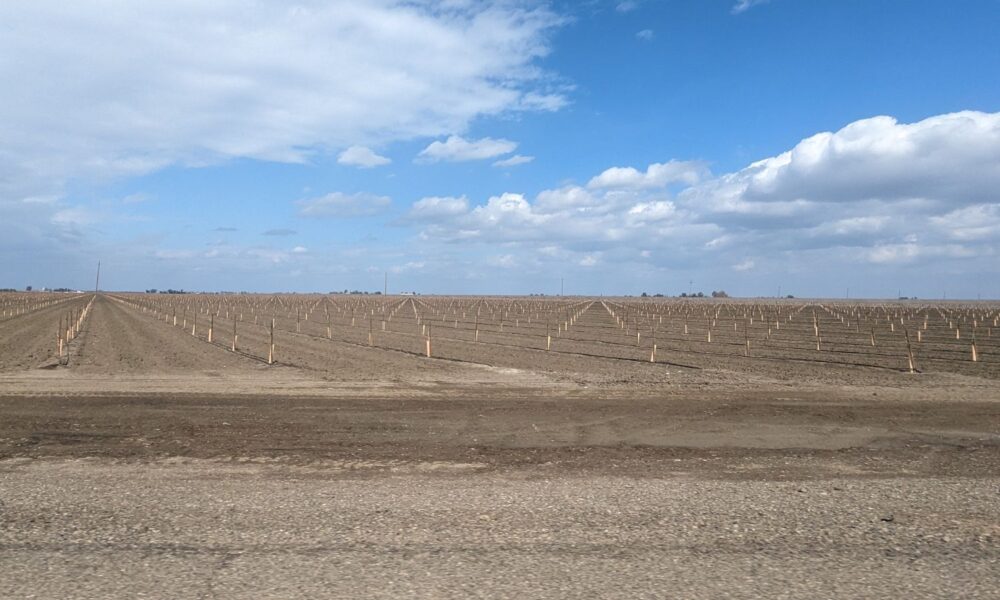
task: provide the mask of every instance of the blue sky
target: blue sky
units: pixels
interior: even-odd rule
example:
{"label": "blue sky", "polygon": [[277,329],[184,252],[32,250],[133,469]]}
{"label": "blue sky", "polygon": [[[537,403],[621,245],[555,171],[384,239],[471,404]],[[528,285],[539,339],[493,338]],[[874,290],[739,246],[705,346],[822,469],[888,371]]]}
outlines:
{"label": "blue sky", "polygon": [[90,286],[99,259],[107,288],[278,291],[378,290],[387,271],[391,289],[431,293],[557,293],[563,277],[569,294],[618,294],[724,290],[737,295],[850,296],[1000,297],[1000,44],[1000,2],[663,0],[567,2],[318,2],[154,1],[131,5],[17,0],[0,5],[0,69],[9,89],[0,101],[0,287]]}

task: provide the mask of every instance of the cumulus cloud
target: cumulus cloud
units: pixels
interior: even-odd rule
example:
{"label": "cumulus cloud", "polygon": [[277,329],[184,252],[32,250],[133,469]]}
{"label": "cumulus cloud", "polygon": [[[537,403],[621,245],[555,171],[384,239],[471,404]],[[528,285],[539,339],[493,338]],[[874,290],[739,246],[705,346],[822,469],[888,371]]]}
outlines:
{"label": "cumulus cloud", "polygon": [[[147,174],[168,167],[210,166],[238,159],[300,163],[321,162],[352,146],[380,149],[394,142],[437,138],[465,131],[477,119],[562,109],[572,89],[538,63],[549,52],[551,35],[567,21],[545,3],[397,0],[301,2],[216,0],[209,2],[150,0],[138,4],[83,0],[70,3],[39,0],[30,2],[0,2],[0,77],[5,85],[0,97],[0,263],[18,265],[13,280],[50,272],[50,285],[64,285],[91,270],[90,262],[116,253],[147,257],[163,277],[177,276],[176,288],[194,272],[192,265],[166,264],[152,255],[162,242],[141,237],[114,242],[107,226],[143,206],[126,201],[94,217],[93,207],[75,205],[79,188],[100,189],[119,179]],[[260,257],[244,253],[229,265],[268,265],[285,260],[289,252],[264,248]],[[134,281],[143,281],[153,269],[138,259],[128,263]],[[348,154],[345,160],[372,164],[372,159]],[[350,214],[373,211],[368,207],[343,211]]]}
{"label": "cumulus cloud", "polygon": [[857,121],[836,132],[824,132],[803,140],[793,149],[778,156],[755,163],[741,173],[742,194],[750,201],[786,201],[803,198],[821,202],[850,202],[868,199],[894,200],[923,197],[961,203],[978,203],[990,200],[1000,177],[1000,113],[989,114],[970,111],[936,116],[911,124],[900,124],[893,117],[883,116]]}
{"label": "cumulus cloud", "polygon": [[517,166],[529,163],[533,161],[535,157],[517,154],[506,159],[499,160],[493,163],[493,167],[498,167],[505,168]]}
{"label": "cumulus cloud", "polygon": [[[856,121],[835,132],[824,132],[805,139],[788,152],[756,162],[739,171],[709,180],[679,193],[677,204],[696,213],[698,221],[722,225],[745,239],[754,232],[785,231],[784,235],[763,240],[774,245],[781,238],[791,245],[890,244],[911,233],[932,228],[944,237],[964,235],[950,232],[942,215],[962,208],[989,205],[1000,182],[1000,114],[962,112],[932,117],[915,123],[902,124],[887,116]],[[945,257],[950,253],[937,253],[933,257]]]}
{"label": "cumulus cloud", "polygon": [[68,4],[54,0],[0,3],[0,21],[6,25],[0,43],[0,75],[10,91],[0,95],[0,197],[16,199],[60,192],[65,181],[82,178],[96,180],[146,173],[172,164],[199,165],[236,157],[299,163],[326,149],[442,135],[464,130],[474,118],[514,111],[559,109],[566,99],[537,68],[536,60],[549,53],[549,36],[564,20],[543,5],[527,6],[520,3],[352,1],[289,3],[265,0],[248,5],[234,0],[196,2],[157,0],[135,4],[82,0]]}
{"label": "cumulus cloud", "polygon": [[676,208],[673,202],[665,201],[648,201],[634,204],[626,213],[626,218],[628,222],[637,223],[643,222],[660,221],[672,218],[676,213]]}
{"label": "cumulus cloud", "polygon": [[483,138],[476,140],[468,140],[456,135],[451,135],[444,142],[434,141],[419,153],[416,161],[425,163],[444,161],[457,162],[462,161],[483,160],[511,153],[517,148],[517,143],[504,139]]}
{"label": "cumulus cloud", "polygon": [[391,163],[391,160],[374,152],[369,147],[354,145],[341,152],[338,156],[337,162],[343,165],[354,166],[362,168],[370,168],[385,165]]}
{"label": "cumulus cloud", "polygon": [[656,163],[649,165],[644,172],[638,170],[632,167],[612,167],[591,179],[587,186],[591,188],[620,188],[633,189],[658,188],[674,183],[682,183],[688,185],[693,185],[705,177],[708,173],[707,165],[698,161],[680,161],[672,160],[666,163]]}
{"label": "cumulus cloud", "polygon": [[561,188],[544,190],[537,195],[535,209],[543,213],[550,213],[566,211],[587,211],[599,212],[603,203],[602,197],[584,188],[577,186],[567,186]]}
{"label": "cumulus cloud", "polygon": [[535,211],[524,195],[515,193],[503,193],[503,194],[489,198],[486,204],[472,209],[465,220],[467,226],[464,232],[467,237],[478,237],[483,235],[493,239],[495,234],[500,233],[501,237],[519,237],[523,234],[533,237],[540,232],[540,227],[550,220],[549,216],[540,214]]}
{"label": "cumulus cloud", "polygon": [[[437,201],[415,205],[410,214],[424,213],[422,239],[432,241],[513,245],[518,251],[505,253],[526,264],[528,254],[538,260],[573,261],[580,266],[596,255],[607,268],[638,258],[675,268],[705,268],[728,264],[732,273],[760,272],[770,265],[799,260],[817,261],[811,252],[825,253],[824,261],[843,261],[838,269],[858,269],[858,264],[903,265],[994,256],[1000,243],[1000,207],[994,192],[1000,188],[1000,114],[966,112],[936,116],[913,123],[900,123],[886,116],[856,121],[839,130],[810,136],[785,153],[752,163],[743,169],[713,177],[703,162],[669,161],[641,167],[615,166],[593,176],[585,186],[571,185],[539,191],[534,197],[511,192],[495,195],[479,206],[466,200],[446,203],[448,210],[436,211]],[[746,258],[747,248],[754,248],[755,258]]]}
{"label": "cumulus cloud", "polygon": [[[459,242],[507,243],[512,242],[548,245],[556,242],[584,250],[593,250],[631,242],[668,232],[679,240],[703,236],[710,227],[691,223],[681,232],[680,227],[691,218],[679,213],[671,201],[624,189],[594,191],[577,186],[542,191],[532,200],[523,194],[509,192],[491,197],[483,205],[469,206],[466,201],[448,203],[448,212],[437,210],[438,200],[426,206],[420,201],[411,210],[408,218],[424,222],[423,234],[424,239]],[[433,208],[434,216],[428,216]]]}
{"label": "cumulus cloud", "polygon": [[381,213],[391,205],[391,199],[386,196],[382,196],[366,193],[347,194],[339,192],[333,192],[317,198],[302,200],[296,203],[299,208],[298,214],[303,217],[328,218],[350,218],[371,216]]}

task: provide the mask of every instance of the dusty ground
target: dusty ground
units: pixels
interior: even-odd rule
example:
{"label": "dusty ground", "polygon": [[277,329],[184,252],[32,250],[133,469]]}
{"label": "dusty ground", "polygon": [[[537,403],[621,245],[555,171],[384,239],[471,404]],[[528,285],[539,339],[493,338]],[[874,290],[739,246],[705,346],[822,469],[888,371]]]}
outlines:
{"label": "dusty ground", "polygon": [[476,356],[485,365],[432,359],[345,342],[287,336],[283,348],[284,366],[267,366],[99,296],[66,366],[54,366],[51,341],[62,306],[0,323],[0,597],[88,598],[139,597],[824,597],[997,598],[1000,587],[1000,381],[943,372],[918,375],[789,364],[782,371],[681,367],[573,356]]}

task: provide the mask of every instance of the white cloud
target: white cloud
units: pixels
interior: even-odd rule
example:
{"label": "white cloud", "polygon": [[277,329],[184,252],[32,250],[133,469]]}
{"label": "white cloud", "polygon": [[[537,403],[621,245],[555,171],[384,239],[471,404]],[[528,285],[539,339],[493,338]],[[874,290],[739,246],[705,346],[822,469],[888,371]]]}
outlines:
{"label": "white cloud", "polygon": [[536,210],[545,213],[568,211],[589,212],[598,210],[603,201],[600,196],[593,194],[586,189],[578,186],[569,186],[551,190],[544,190],[538,194],[535,205]]}
{"label": "white cloud", "polygon": [[[448,203],[448,212],[437,210],[438,200],[426,206],[419,201],[410,212],[410,220],[424,220],[423,237],[428,240],[461,241],[478,241],[488,243],[523,242],[549,244],[556,242],[593,249],[618,243],[630,243],[633,238],[650,237],[679,225],[689,218],[679,214],[672,202],[621,189],[591,190],[576,186],[541,191],[532,202],[524,194],[506,193],[489,198],[485,204],[469,208],[467,203]],[[701,236],[706,227],[692,224],[684,231],[669,232],[679,240]],[[432,207],[434,216],[425,217]]]}
{"label": "white cloud", "polygon": [[894,118],[883,116],[856,121],[836,132],[824,132],[805,139],[788,152],[753,164],[738,174],[743,196],[752,201],[787,201],[803,198],[819,202],[856,201],[868,199],[895,200],[924,197],[968,204],[991,200],[1000,178],[1000,112],[992,114],[969,111],[936,116],[912,124],[900,124]]}
{"label": "white cloud", "polygon": [[[786,153],[752,163],[744,169],[712,178],[703,163],[679,161],[652,164],[643,169],[625,166],[606,169],[583,186],[568,185],[539,192],[534,198],[510,192],[494,196],[478,207],[464,199],[424,220],[423,241],[477,243],[495,248],[502,243],[521,265],[535,260],[582,264],[587,256],[600,256],[600,267],[613,270],[640,261],[662,267],[739,272],[799,263],[806,271],[852,272],[866,265],[887,266],[962,260],[995,256],[1000,245],[1000,203],[988,201],[1000,187],[1000,114],[965,113],[938,116],[905,125],[883,116],[854,122],[838,131],[808,137]],[[671,185],[684,188],[673,196]],[[749,247],[756,256],[745,257]]]}
{"label": "white cloud", "polygon": [[298,201],[299,215],[303,217],[336,218],[347,218],[371,216],[382,212],[390,206],[392,200],[388,197],[365,193],[346,194],[339,192],[333,192],[321,197]]}
{"label": "white cloud", "polygon": [[959,240],[978,240],[992,238],[1000,238],[1000,203],[964,207],[930,219],[931,223],[948,237]]}
{"label": "white cloud", "polygon": [[651,41],[655,38],[655,33],[650,29],[643,29],[636,33],[637,38],[643,41]]}
{"label": "white cloud", "polygon": [[641,202],[634,205],[627,211],[627,220],[637,223],[655,221],[659,221],[672,218],[676,215],[676,209],[674,204],[669,201],[652,201],[648,202]]}
{"label": "white cloud", "polygon": [[606,170],[599,175],[591,179],[588,184],[588,188],[612,188],[643,189],[663,187],[673,183],[682,183],[688,185],[693,185],[702,179],[709,173],[704,163],[697,161],[672,161],[665,163],[655,163],[648,166],[644,173],[632,167],[613,167]]}
{"label": "white cloud", "polygon": [[977,256],[977,252],[971,248],[957,244],[939,244],[921,245],[915,240],[908,240],[904,243],[892,244],[880,244],[867,251],[867,258],[871,263],[890,264],[907,264],[914,263],[921,258],[972,258]]}
{"label": "white cloud", "polygon": [[524,110],[553,110],[565,105],[564,91],[554,90],[535,62],[549,52],[548,35],[564,21],[544,6],[529,7],[519,3],[453,2],[449,3],[334,0],[293,4],[264,0],[249,5],[233,0],[206,2],[152,0],[138,4],[82,0],[68,3],[53,0],[0,3],[0,57],[0,77],[8,91],[0,95],[0,200],[61,193],[70,179],[100,180],[149,172],[172,164],[201,165],[235,157],[299,163],[329,149],[443,135],[466,129],[474,118]]}
{"label": "white cloud", "polygon": [[379,155],[367,147],[355,145],[346,149],[339,154],[337,161],[339,164],[364,168],[370,168],[385,165],[392,162],[389,158]]}
{"label": "white cloud", "polygon": [[469,214],[471,223],[479,228],[490,229],[501,227],[514,229],[522,227],[531,227],[539,225],[549,220],[549,216],[537,214],[523,194],[505,193],[490,198],[485,206],[476,206]]}
{"label": "white cloud", "polygon": [[730,11],[734,14],[739,14],[755,6],[767,3],[771,0],[737,0],[737,2]]}
{"label": "white cloud", "polygon": [[476,140],[468,140],[456,135],[451,135],[444,142],[438,141],[433,142],[420,152],[417,158],[418,162],[461,161],[481,160],[492,158],[513,152],[517,147],[517,143],[504,139],[483,138]]}
{"label": "white cloud", "polygon": [[863,216],[841,219],[824,224],[816,229],[820,232],[836,235],[869,234],[873,234],[883,230],[890,218],[886,216]]}
{"label": "white cloud", "polygon": [[563,91],[556,93],[545,93],[527,92],[522,95],[517,105],[520,110],[529,111],[533,111],[554,112],[568,105],[569,101],[565,94],[573,89],[573,86],[563,85]]}
{"label": "white cloud", "polygon": [[631,12],[638,8],[639,4],[638,0],[625,0],[617,3],[616,8],[617,12],[626,13]]}
{"label": "white cloud", "polygon": [[302,246],[295,246],[292,250],[293,253],[300,254],[307,253],[308,249],[306,247]]}
{"label": "white cloud", "polygon": [[413,220],[431,220],[446,217],[450,217],[464,214],[468,209],[468,199],[464,196],[459,198],[451,197],[426,197],[421,199],[414,203],[409,214],[409,218]]}
{"label": "white cloud", "polygon": [[529,163],[533,161],[535,157],[517,154],[505,159],[499,160],[493,163],[493,167],[513,167]]}

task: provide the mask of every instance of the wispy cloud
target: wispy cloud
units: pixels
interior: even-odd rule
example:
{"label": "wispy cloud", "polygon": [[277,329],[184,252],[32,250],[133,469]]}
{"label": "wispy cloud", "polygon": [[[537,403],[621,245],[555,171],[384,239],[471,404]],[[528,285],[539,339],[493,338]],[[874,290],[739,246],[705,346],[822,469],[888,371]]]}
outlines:
{"label": "wispy cloud", "polygon": [[737,0],[737,2],[731,9],[732,14],[739,14],[744,12],[755,6],[768,3],[771,0]]}
{"label": "wispy cloud", "polygon": [[151,195],[139,192],[141,193],[136,193],[125,196],[122,200],[122,204],[139,204],[149,202],[154,198]]}
{"label": "wispy cloud", "polygon": [[299,215],[303,217],[330,218],[350,218],[371,216],[381,213],[391,205],[391,199],[386,196],[382,196],[366,193],[347,194],[339,192],[334,192],[321,197],[298,201]]}
{"label": "wispy cloud", "polygon": [[451,135],[444,142],[434,141],[419,153],[416,161],[426,163],[444,161],[456,162],[488,159],[507,154],[513,152],[517,147],[518,143],[504,139],[495,139],[487,137],[475,140],[467,140],[461,136]]}
{"label": "wispy cloud", "polygon": [[640,40],[645,41],[651,41],[655,38],[655,33],[650,29],[644,29],[636,33],[636,37]]}
{"label": "wispy cloud", "polygon": [[529,163],[533,161],[535,157],[517,154],[508,158],[497,161],[493,163],[493,167],[499,167],[504,168],[517,166]]}
{"label": "wispy cloud", "polygon": [[275,228],[273,229],[269,229],[263,232],[262,231],[262,235],[268,236],[283,237],[297,235],[298,232],[295,230],[283,228]]}
{"label": "wispy cloud", "polygon": [[468,198],[464,197],[426,197],[421,199],[414,203],[408,215],[410,219],[419,221],[432,220],[460,215],[465,213],[468,209],[469,205]]}

